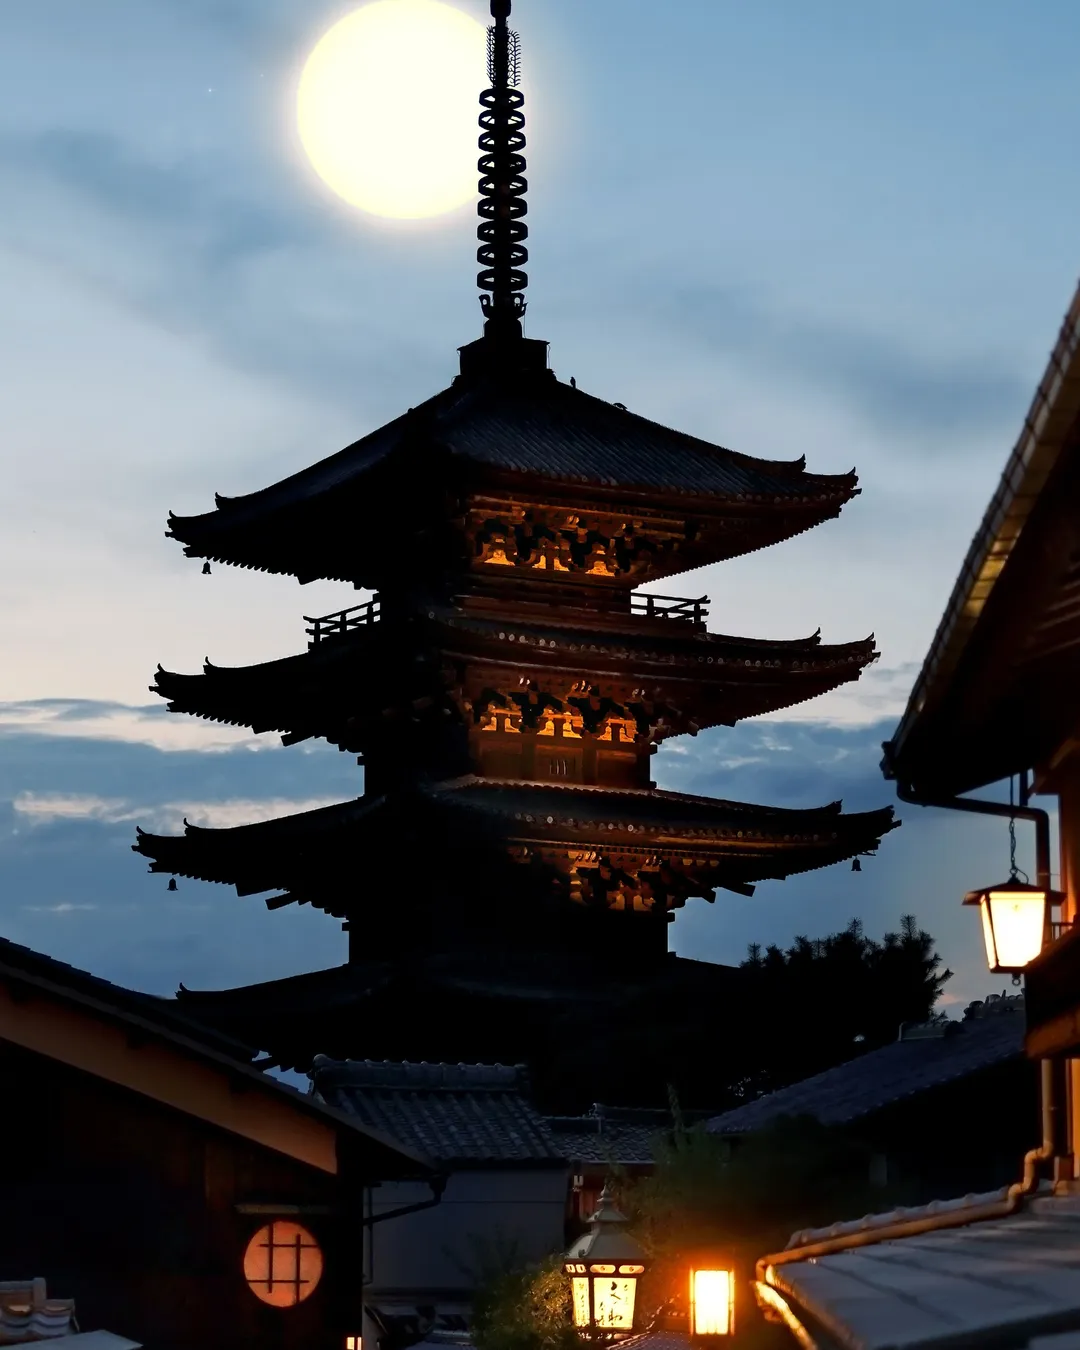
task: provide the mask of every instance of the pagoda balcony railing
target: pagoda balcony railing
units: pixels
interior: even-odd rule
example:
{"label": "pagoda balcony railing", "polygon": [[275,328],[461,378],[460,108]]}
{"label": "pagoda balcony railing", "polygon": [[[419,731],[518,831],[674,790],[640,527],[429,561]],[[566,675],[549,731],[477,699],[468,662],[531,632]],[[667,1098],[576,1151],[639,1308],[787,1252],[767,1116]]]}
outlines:
{"label": "pagoda balcony railing", "polygon": [[[631,612],[644,617],[671,620],[704,626],[708,615],[709,596],[691,598],[667,596],[644,592],[632,593],[630,600]],[[316,617],[304,616],[311,647],[327,639],[344,635],[358,628],[378,622],[381,616],[381,598],[376,594],[372,599],[364,603],[328,615]]]}
{"label": "pagoda balcony railing", "polygon": [[631,612],[651,618],[672,619],[703,626],[708,616],[709,596],[690,598],[666,596],[645,592],[636,592],[631,595]]}
{"label": "pagoda balcony railing", "polygon": [[357,628],[377,622],[381,615],[381,603],[379,595],[375,595],[372,599],[363,604],[321,617],[303,616],[308,626],[305,631],[311,640],[309,645],[314,646],[331,637],[344,635]]}

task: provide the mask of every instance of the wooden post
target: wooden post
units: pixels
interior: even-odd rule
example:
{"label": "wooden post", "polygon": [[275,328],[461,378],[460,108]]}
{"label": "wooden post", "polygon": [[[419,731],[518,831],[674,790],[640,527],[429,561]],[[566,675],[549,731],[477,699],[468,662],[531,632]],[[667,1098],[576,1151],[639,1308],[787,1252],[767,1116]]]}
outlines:
{"label": "wooden post", "polygon": [[[1080,765],[1074,757],[1054,775],[1059,798],[1058,821],[1059,829],[1060,889],[1065,895],[1061,917],[1066,924],[1075,922],[1080,911]],[[1080,1060],[1069,1059],[1064,1062],[1064,1090],[1066,1110],[1065,1128],[1073,1161],[1080,1158]]]}

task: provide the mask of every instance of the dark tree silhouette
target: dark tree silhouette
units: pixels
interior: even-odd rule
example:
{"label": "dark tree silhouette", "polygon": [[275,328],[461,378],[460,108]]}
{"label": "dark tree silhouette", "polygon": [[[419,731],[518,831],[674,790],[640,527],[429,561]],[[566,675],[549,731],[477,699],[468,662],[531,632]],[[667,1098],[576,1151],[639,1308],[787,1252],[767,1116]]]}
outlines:
{"label": "dark tree silhouette", "polygon": [[672,1090],[686,1110],[718,1112],[811,1075],[896,1039],[901,1023],[929,1021],[941,988],[950,977],[934,947],[934,940],[906,915],[898,930],[878,941],[867,937],[859,920],[819,940],[799,936],[789,948],[752,946],[740,968],[703,966],[700,987],[684,977],[657,997],[656,992],[643,993],[629,981],[622,1001],[598,1004],[583,1018],[579,1004],[568,1006],[564,1022],[547,1022],[553,1041],[532,1063],[534,1087],[542,1104],[556,1111],[581,1111],[597,1100],[613,1105],[664,1107]]}
{"label": "dark tree silhouette", "polygon": [[745,1099],[799,1080],[895,1039],[902,1023],[929,1021],[940,992],[953,972],[941,969],[942,960],[930,935],[919,927],[914,916],[904,915],[898,932],[888,932],[880,943],[866,936],[861,921],[855,918],[845,929],[817,941],[798,936],[790,948],[750,946],[741,968],[746,976],[745,995],[754,1030],[754,1055],[746,1060],[747,1075],[738,1088]]}

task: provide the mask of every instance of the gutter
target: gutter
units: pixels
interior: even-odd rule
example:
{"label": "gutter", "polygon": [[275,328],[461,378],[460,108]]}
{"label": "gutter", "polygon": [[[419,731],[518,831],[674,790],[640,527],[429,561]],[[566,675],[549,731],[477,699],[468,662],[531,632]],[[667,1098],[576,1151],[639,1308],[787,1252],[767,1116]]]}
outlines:
{"label": "gutter", "polygon": [[[1051,851],[1049,814],[1047,810],[1030,805],[1030,788],[1027,770],[1020,774],[1020,804],[1014,805],[958,796],[928,796],[917,793],[911,786],[893,775],[894,742],[885,742],[882,747],[884,754],[883,769],[887,777],[894,778],[898,797],[905,803],[1033,822],[1035,830],[1036,886],[1051,891]],[[1062,1069],[1050,1058],[1040,1061],[1040,1090],[1043,1143],[1025,1156],[1023,1185],[1031,1183],[1039,1163],[1054,1160],[1055,1180],[1072,1176],[1073,1168],[1067,1135],[1065,1080]]]}
{"label": "gutter", "polygon": [[882,744],[883,756],[882,767],[885,777],[894,781],[899,799],[907,804],[1031,821],[1035,827],[1036,884],[1047,891],[1051,890],[1051,855],[1049,813],[1045,809],[1031,806],[1029,802],[1030,793],[1027,772],[1020,775],[1020,804],[1014,805],[958,796],[942,796],[919,794],[907,783],[896,776],[894,771],[895,741],[889,741]]}
{"label": "gutter", "polygon": [[[1056,1081],[1056,1065],[1052,1059],[1040,1060],[1041,1144],[1024,1155],[1022,1179],[1011,1186],[1002,1200],[911,1219],[901,1219],[795,1247],[763,1257],[757,1262],[755,1287],[760,1301],[766,1302],[786,1321],[784,1311],[764,1290],[783,1296],[795,1295],[777,1275],[776,1268],[791,1263],[813,1260],[852,1249],[1010,1216],[1021,1210],[1027,1198],[1038,1190],[1040,1166],[1049,1161],[1066,1164],[1067,1148],[1060,1145],[1065,1126]],[[1019,806],[960,797],[930,797],[918,795],[909,785],[896,779],[897,794],[902,801],[912,804],[1032,821],[1036,829],[1036,884],[1050,890],[1050,844],[1049,815],[1046,810],[1030,806],[1027,773],[1021,776],[1021,802]],[[892,777],[893,746],[888,742],[884,744],[886,776]],[[1061,1167],[1061,1171],[1071,1175],[1072,1165]]]}
{"label": "gutter", "polygon": [[[1052,1060],[1041,1060],[1042,1144],[1025,1155],[1022,1179],[1011,1186],[1001,1200],[870,1226],[830,1238],[825,1238],[764,1256],[757,1263],[752,1286],[759,1303],[783,1320],[805,1350],[816,1350],[815,1342],[790,1306],[789,1300],[799,1301],[799,1294],[777,1272],[777,1268],[789,1264],[808,1262],[854,1249],[1012,1216],[1020,1212],[1028,1198],[1039,1190],[1038,1167],[1055,1156],[1055,1135],[1057,1123],[1053,1089],[1054,1067]],[[821,1320],[821,1310],[814,1314]]]}
{"label": "gutter", "polygon": [[444,1175],[439,1174],[428,1179],[428,1184],[432,1192],[432,1199],[413,1203],[377,1214],[367,1215],[362,1219],[362,1226],[370,1228],[376,1224],[433,1208],[440,1204],[446,1187],[448,1178]]}

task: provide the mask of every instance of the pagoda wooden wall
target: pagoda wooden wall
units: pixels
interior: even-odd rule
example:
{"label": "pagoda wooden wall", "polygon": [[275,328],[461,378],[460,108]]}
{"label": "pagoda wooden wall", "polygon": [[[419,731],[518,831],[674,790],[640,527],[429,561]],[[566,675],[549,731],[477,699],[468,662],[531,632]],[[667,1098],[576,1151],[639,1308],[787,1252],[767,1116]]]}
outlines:
{"label": "pagoda wooden wall", "polygon": [[249,1346],[340,1350],[341,1300],[350,1281],[342,1240],[329,1213],[294,1216],[319,1240],[327,1267],[315,1292],[296,1308],[276,1309],[258,1301],[245,1282],[241,1263],[248,1240],[273,1216],[240,1214],[236,1204],[249,1201],[330,1209],[340,1186],[335,1178],[90,1075],[0,1040],[0,1079],[5,1085],[3,1221],[0,1225],[0,1279],[45,1277],[50,1297],[73,1297],[82,1330],[103,1329],[138,1340],[155,1350]]}

